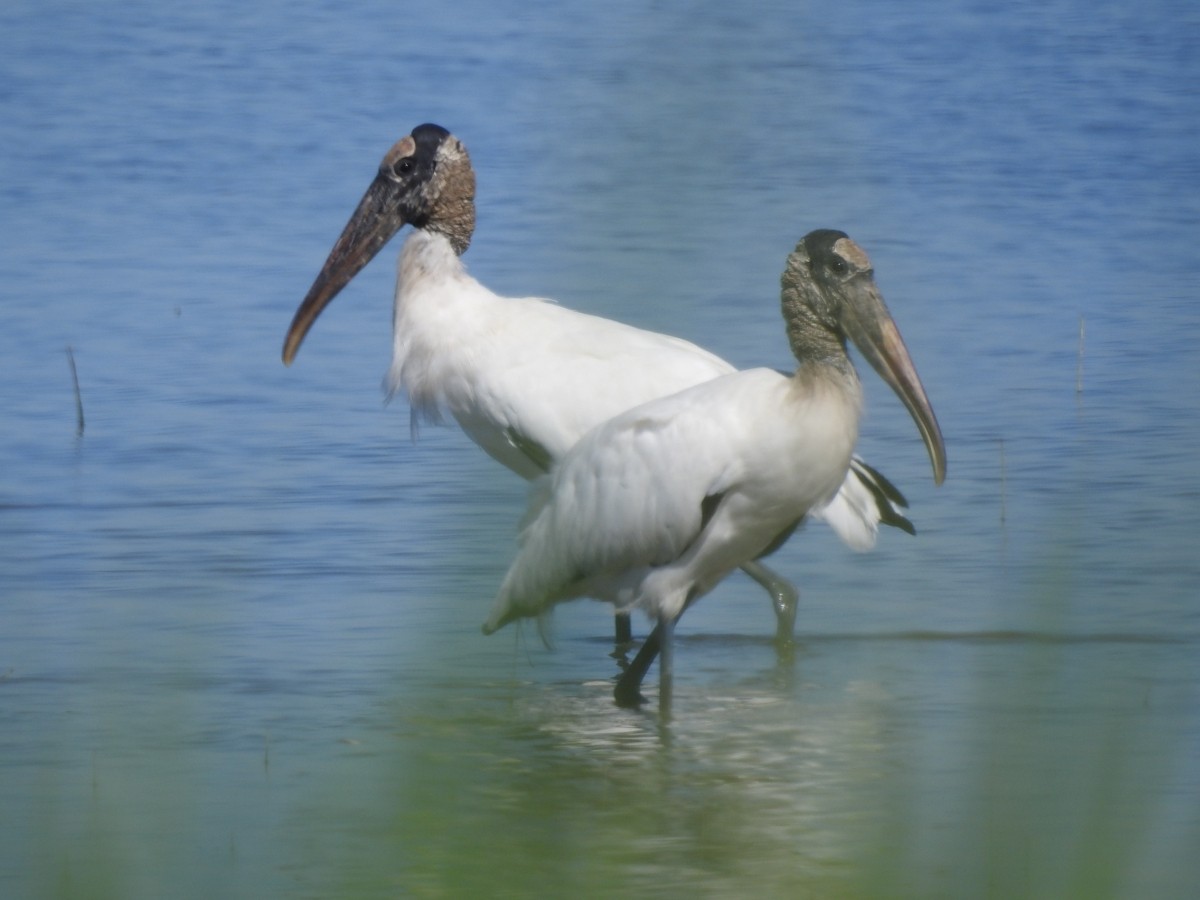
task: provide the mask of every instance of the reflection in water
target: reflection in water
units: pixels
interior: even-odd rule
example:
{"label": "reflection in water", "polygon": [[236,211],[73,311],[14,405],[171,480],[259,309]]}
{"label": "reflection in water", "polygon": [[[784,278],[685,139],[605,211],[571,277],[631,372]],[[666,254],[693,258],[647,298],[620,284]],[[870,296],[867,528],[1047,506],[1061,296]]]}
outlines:
{"label": "reflection in water", "polygon": [[[1143,682],[1173,665],[1158,654],[1161,642],[1132,639],[1067,641],[1011,636],[879,637],[810,639],[792,664],[770,663],[769,642],[762,642],[760,668],[713,666],[709,677],[681,678],[676,716],[665,726],[654,713],[615,709],[609,683],[522,679],[463,694],[449,690],[395,716],[391,737],[375,761],[389,774],[372,783],[394,799],[395,820],[376,840],[395,853],[388,865],[375,856],[376,875],[448,894],[485,891],[498,880],[516,892],[562,890],[589,896],[672,887],[719,896],[737,894],[750,884],[777,892],[826,894],[953,893],[962,883],[994,883],[1007,894],[1027,893],[1032,884],[1097,887],[1128,877],[1149,859],[1178,852],[1178,838],[1165,848],[1129,845],[1127,823],[1164,813],[1145,793],[1147,783],[1166,784],[1179,775],[1181,734],[1161,734],[1152,725],[1190,699],[1170,685],[1141,713]],[[746,641],[683,641],[680,657],[748,653]],[[970,683],[939,683],[941,671],[958,671],[963,662],[977,671]],[[1147,728],[1120,734],[1112,727],[1133,712]],[[1031,821],[1055,823],[1034,847],[1027,841]],[[1193,641],[1169,644],[1180,655],[1195,653]]]}
{"label": "reflection in water", "polygon": [[686,885],[728,895],[749,883],[814,886],[854,856],[847,844],[862,839],[875,820],[873,794],[886,768],[884,691],[876,685],[845,684],[835,691],[813,687],[794,697],[779,691],[774,673],[731,686],[689,684],[700,696],[681,696],[673,721],[665,726],[656,714],[615,709],[610,684],[519,683],[498,691],[493,729],[475,705],[466,719],[440,718],[432,755],[428,741],[429,719],[404,719],[401,728],[419,730],[422,760],[405,759],[400,768],[410,778],[414,768],[424,771],[415,790],[425,791],[430,777],[450,792],[441,804],[402,790],[402,807],[413,810],[413,821],[401,830],[399,846],[415,853],[413,878],[450,892],[483,890],[498,875],[518,891],[560,888],[592,895],[615,889],[647,889],[657,885]]}

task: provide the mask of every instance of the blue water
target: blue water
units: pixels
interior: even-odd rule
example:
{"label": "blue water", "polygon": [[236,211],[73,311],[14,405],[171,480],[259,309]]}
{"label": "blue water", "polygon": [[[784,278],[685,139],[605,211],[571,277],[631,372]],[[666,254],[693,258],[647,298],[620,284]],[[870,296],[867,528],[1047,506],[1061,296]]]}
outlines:
{"label": "blue water", "polygon": [[[539,4],[335,4],[9,3],[0,14],[0,890],[7,897],[608,895],[709,896],[1182,896],[1200,878],[1200,555],[1200,391],[1200,12],[1190,3],[925,3],[695,5],[677,10],[621,1],[578,10]],[[285,327],[387,146],[424,120],[446,125],[468,144],[478,175],[479,228],[466,261],[483,283],[681,335],[744,365],[789,365],[778,309],[778,272],[796,239],[814,227],[842,227],[866,248],[946,433],[950,475],[938,489],[908,413],[870,372],[861,451],[908,494],[918,537],[886,532],[873,553],[856,556],[818,527],[797,536],[773,561],[803,589],[795,656],[776,655],[765,598],[739,575],[691,610],[681,626],[673,720],[612,706],[607,611],[591,602],[562,607],[547,651],[530,628],[484,639],[477,630],[511,555],[525,487],[452,429],[425,428],[413,444],[403,399],[384,407],[377,387],[390,359],[391,248],[322,317],[290,370],[278,361]],[[85,427],[79,435],[68,347],[77,366]]]}

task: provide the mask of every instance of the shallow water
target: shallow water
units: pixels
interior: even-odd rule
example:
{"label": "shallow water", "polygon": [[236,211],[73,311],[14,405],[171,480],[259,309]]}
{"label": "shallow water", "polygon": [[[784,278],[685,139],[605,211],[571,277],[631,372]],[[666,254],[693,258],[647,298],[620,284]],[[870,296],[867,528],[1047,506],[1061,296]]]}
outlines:
{"label": "shallow water", "polygon": [[[453,13],[388,4],[291,6],[10,4],[0,15],[0,179],[4,205],[0,331],[0,887],[5,896],[433,896],[558,894],[696,896],[1179,896],[1200,877],[1193,849],[1200,838],[1200,624],[1197,551],[1200,232],[1200,14],[1180,1],[1127,10],[1062,1],[991,8],[924,4],[663,11],[623,2],[581,11],[466,3]],[[796,239],[814,227],[841,227],[867,248],[947,436],[949,479],[936,489],[911,419],[871,373],[861,451],[908,494],[918,537],[886,532],[872,554],[854,555],[818,526],[798,535],[772,562],[803,589],[795,654],[777,655],[766,598],[739,574],[695,607],[681,624],[673,718],[613,707],[607,610],[587,602],[560,609],[546,650],[532,627],[483,638],[477,630],[510,557],[525,487],[453,430],[428,427],[411,443],[404,400],[383,407],[377,386],[390,358],[391,248],[327,311],[289,370],[278,354],[291,315],[388,145],[421,121],[439,121],[468,143],[479,177],[479,229],[466,261],[484,283],[682,335],[745,365],[789,365],[777,307],[779,269]],[[86,427],[78,434],[67,347],[76,360]]]}

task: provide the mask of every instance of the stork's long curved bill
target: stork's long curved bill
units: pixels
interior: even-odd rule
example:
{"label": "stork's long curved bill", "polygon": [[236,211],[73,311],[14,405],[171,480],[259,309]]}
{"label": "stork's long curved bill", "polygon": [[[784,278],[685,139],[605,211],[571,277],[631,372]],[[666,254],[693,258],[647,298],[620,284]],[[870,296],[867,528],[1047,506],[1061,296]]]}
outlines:
{"label": "stork's long curved bill", "polygon": [[867,360],[902,400],[915,422],[926,446],[932,463],[935,483],[940,485],[944,480],[946,469],[946,456],[943,438],[937,420],[901,335],[874,281],[869,278],[857,278],[846,285],[842,320],[845,331]]}
{"label": "stork's long curved bill", "polygon": [[397,186],[380,175],[372,182],[330,253],[321,270],[297,311],[287,333],[281,358],[286,366],[292,363],[305,336],[324,309],[406,223],[399,204]]}

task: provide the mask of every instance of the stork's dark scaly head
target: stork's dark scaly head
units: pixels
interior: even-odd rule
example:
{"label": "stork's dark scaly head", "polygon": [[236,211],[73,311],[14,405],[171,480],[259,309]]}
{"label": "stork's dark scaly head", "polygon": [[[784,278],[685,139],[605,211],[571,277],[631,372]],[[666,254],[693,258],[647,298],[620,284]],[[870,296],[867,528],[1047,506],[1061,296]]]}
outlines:
{"label": "stork's dark scaly head", "polygon": [[376,176],[354,212],[293,319],[284,344],[283,361],[290,365],[309,329],[329,303],[405,224],[445,235],[460,256],[468,248],[475,224],[475,179],[468,154],[463,144],[443,127],[425,123],[391,147],[384,156]]}
{"label": "stork's dark scaly head", "polygon": [[844,345],[848,338],[901,399],[912,416],[928,449],[936,483],[944,481],[946,466],[944,442],[933,411],[899,331],[875,283],[873,268],[865,251],[843,232],[824,229],[807,234],[788,258],[782,281],[782,308],[793,350],[801,361],[820,361],[841,366],[849,364]]}

